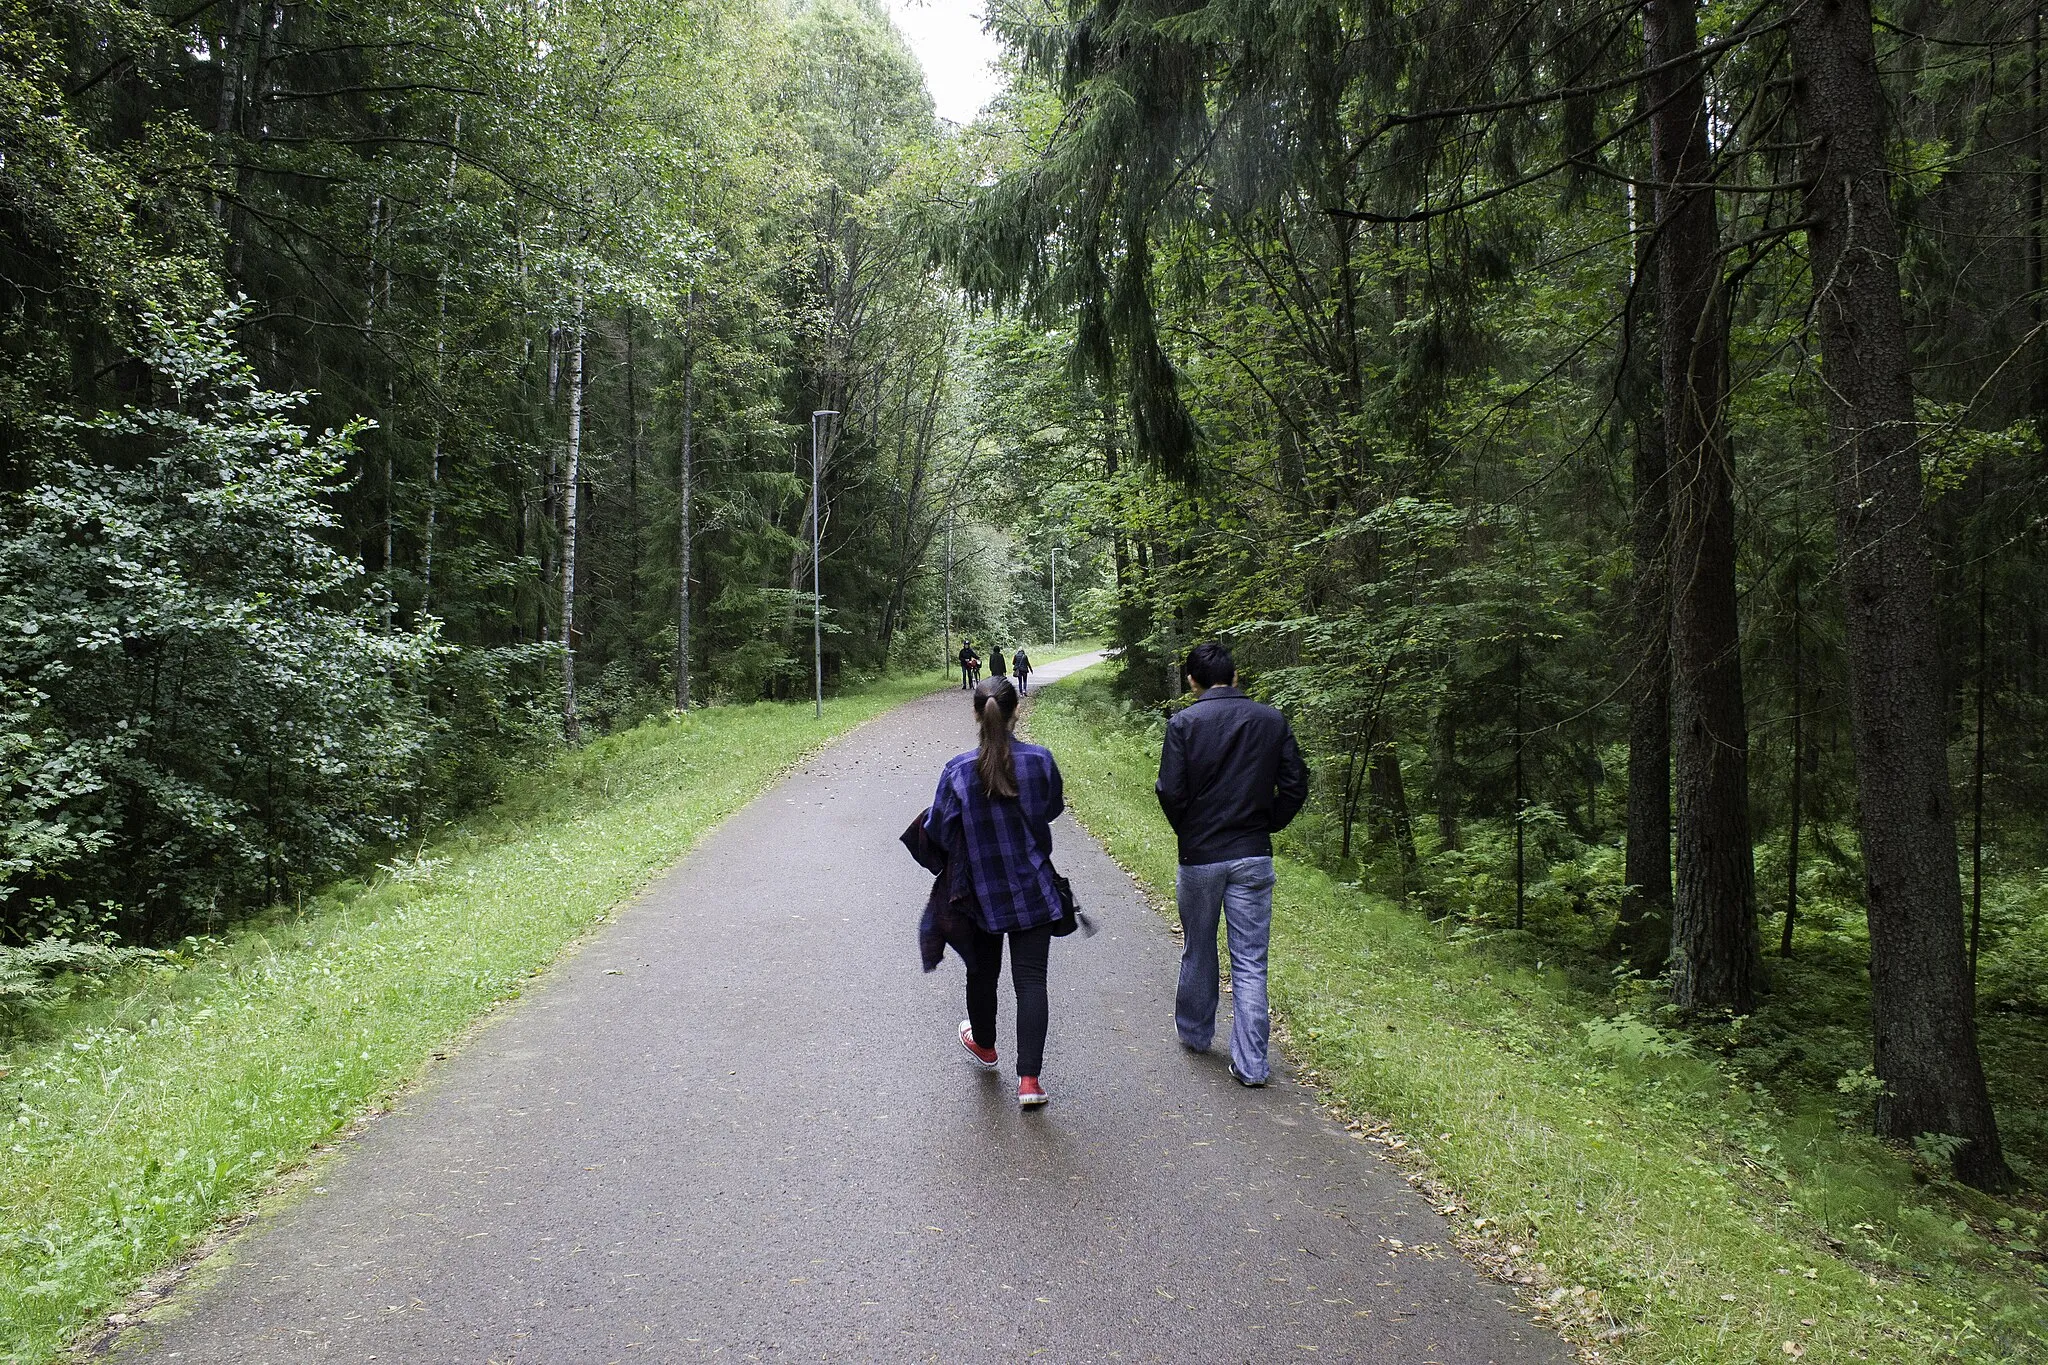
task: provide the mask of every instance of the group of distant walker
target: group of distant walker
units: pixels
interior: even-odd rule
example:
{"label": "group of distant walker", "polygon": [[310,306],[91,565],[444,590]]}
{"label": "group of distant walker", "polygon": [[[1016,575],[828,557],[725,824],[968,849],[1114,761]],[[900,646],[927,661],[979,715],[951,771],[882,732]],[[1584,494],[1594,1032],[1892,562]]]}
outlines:
{"label": "group of distant walker", "polygon": [[[971,689],[979,746],[947,761],[931,804],[900,837],[920,864],[935,875],[918,933],[925,971],[935,970],[949,947],[965,962],[967,1018],[958,1025],[959,1042],[978,1069],[996,1071],[997,986],[1007,942],[1016,1007],[1018,1104],[1030,1111],[1048,1103],[1041,1077],[1049,1018],[1047,982],[1051,939],[1093,929],[1053,862],[1051,825],[1065,809],[1062,774],[1050,750],[1014,737],[1020,690],[1005,676],[1002,652],[991,649],[993,676],[979,680],[979,658],[969,641],[959,651],[964,685]],[[1275,879],[1271,836],[1289,823],[1307,799],[1310,776],[1285,717],[1237,688],[1235,662],[1226,647],[1212,641],[1193,648],[1182,669],[1194,698],[1167,724],[1155,793],[1178,846],[1177,903],[1185,939],[1173,1010],[1178,1039],[1190,1052],[1207,1053],[1214,1039],[1220,996],[1218,930],[1224,928],[1231,963],[1232,1021],[1228,1074],[1243,1087],[1263,1087],[1270,1076],[1266,977]],[[1030,665],[1021,649],[1010,660],[1021,684]]]}
{"label": "group of distant walker", "polygon": [[[1023,646],[1019,646],[1007,662],[1000,646],[992,645],[988,665],[990,677],[997,678],[1013,674],[1019,694],[1028,695],[1028,679],[1033,666]],[[961,672],[963,690],[971,690],[981,681],[982,659],[970,639],[964,639],[957,657]]]}

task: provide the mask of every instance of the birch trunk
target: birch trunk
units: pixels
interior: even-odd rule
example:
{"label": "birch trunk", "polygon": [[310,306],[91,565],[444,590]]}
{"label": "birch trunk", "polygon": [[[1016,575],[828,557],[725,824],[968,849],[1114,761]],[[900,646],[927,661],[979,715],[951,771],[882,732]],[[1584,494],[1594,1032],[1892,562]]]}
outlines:
{"label": "birch trunk", "polygon": [[582,303],[579,297],[573,331],[573,350],[570,358],[568,435],[563,493],[563,527],[561,561],[562,602],[561,623],[564,735],[570,744],[580,743],[580,728],[577,710],[575,663],[576,566],[578,545],[579,491],[585,376],[585,335]]}
{"label": "birch trunk", "polygon": [[686,713],[691,702],[692,519],[694,382],[694,332],[695,288],[690,293],[685,320],[683,367],[684,386],[679,474],[679,555],[678,644],[676,672],[676,710]]}

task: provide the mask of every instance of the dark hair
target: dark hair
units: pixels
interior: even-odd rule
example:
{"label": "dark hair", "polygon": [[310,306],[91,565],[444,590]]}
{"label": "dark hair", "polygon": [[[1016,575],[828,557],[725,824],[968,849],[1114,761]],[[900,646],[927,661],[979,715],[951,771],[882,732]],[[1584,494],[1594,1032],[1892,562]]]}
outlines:
{"label": "dark hair", "polygon": [[977,770],[986,794],[991,797],[1015,799],[1018,793],[1012,750],[1011,728],[1018,704],[1018,694],[1007,677],[997,676],[979,682],[972,693],[973,703],[979,726],[979,751]]}
{"label": "dark hair", "polygon": [[1228,648],[1218,642],[1205,642],[1194,647],[1186,657],[1185,672],[1198,687],[1207,688],[1212,686],[1229,684],[1234,681],[1236,671],[1233,658]]}

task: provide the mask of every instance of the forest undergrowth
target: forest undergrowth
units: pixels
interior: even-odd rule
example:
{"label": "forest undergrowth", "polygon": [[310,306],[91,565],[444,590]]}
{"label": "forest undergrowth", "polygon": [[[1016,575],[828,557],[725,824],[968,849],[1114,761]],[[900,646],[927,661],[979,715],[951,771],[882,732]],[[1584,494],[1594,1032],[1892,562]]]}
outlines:
{"label": "forest undergrowth", "polygon": [[[1869,1135],[1867,992],[1855,987],[1855,952],[1817,915],[1769,1003],[1752,1017],[1680,1031],[1660,1011],[1659,984],[1611,972],[1593,950],[1596,929],[1532,916],[1519,933],[1484,895],[1434,919],[1422,894],[1403,904],[1367,871],[1335,876],[1310,857],[1315,829],[1282,841],[1274,936],[1272,999],[1295,1059],[1332,1105],[1433,1181],[1468,1253],[1515,1276],[1535,1308],[1603,1360],[1726,1365],[1727,1361],[2037,1361],[2048,1351],[2048,1288],[2038,1192],[2002,1202],[1944,1179],[1943,1155],[1883,1143]],[[1032,735],[1059,755],[1074,811],[1170,913],[1174,855],[1152,793],[1160,731],[1157,716],[1116,700],[1108,681],[1086,675],[1046,691],[1029,717]],[[2037,1020],[1996,1013],[1984,1025],[1994,1092],[2011,1101],[2041,1094],[2045,1056]],[[2011,1146],[2034,1169],[2047,1160],[2038,1130],[2013,1122]]]}
{"label": "forest undergrowth", "polygon": [[0,1361],[20,1365],[52,1357],[141,1282],[244,1209],[330,1135],[400,1092],[475,1021],[520,993],[523,986],[793,763],[867,718],[943,684],[944,674],[889,676],[826,701],[822,723],[807,702],[719,707],[648,722],[568,752],[510,782],[495,806],[393,856],[369,875],[342,882],[218,936],[200,937],[96,979],[60,979],[61,994],[0,1014]]}

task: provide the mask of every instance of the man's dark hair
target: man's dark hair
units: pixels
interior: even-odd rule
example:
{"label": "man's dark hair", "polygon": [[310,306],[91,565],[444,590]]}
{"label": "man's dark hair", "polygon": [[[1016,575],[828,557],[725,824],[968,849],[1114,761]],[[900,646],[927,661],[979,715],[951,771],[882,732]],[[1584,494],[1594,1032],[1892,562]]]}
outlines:
{"label": "man's dark hair", "polygon": [[1236,671],[1233,658],[1227,647],[1217,642],[1205,642],[1194,647],[1186,657],[1185,672],[1197,686],[1204,688],[1229,684],[1234,681]]}

